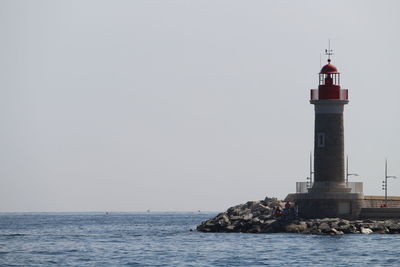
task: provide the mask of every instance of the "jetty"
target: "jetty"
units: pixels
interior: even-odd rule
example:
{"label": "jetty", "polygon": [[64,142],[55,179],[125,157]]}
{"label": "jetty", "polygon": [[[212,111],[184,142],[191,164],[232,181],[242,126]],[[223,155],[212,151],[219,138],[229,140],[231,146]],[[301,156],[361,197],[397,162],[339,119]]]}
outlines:
{"label": "jetty", "polygon": [[[197,227],[197,231],[204,232],[245,233],[292,233],[305,234],[328,235],[357,234],[400,234],[400,217],[398,216],[400,209],[398,208],[366,208],[365,212],[366,218],[361,219],[349,220],[342,218],[312,218],[310,219],[299,217],[296,211],[295,203],[289,203],[290,207],[286,208],[288,202],[280,201],[275,198],[268,198],[258,201],[252,201],[232,207],[212,218],[203,222]],[[373,209],[374,213],[375,219],[367,218],[371,209]],[[278,207],[283,211],[278,215],[274,213]],[[381,217],[375,217],[378,214],[377,209],[380,211]]]}

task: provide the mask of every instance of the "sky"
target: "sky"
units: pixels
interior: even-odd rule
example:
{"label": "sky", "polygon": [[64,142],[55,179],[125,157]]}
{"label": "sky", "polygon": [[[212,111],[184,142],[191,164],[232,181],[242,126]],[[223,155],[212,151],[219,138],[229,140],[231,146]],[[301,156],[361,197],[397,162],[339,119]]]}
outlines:
{"label": "sky", "polygon": [[[270,196],[281,198],[295,191],[296,181],[305,181],[309,171],[309,154],[313,149],[314,110],[309,101],[309,90],[317,87],[319,67],[327,61],[322,51],[327,48],[329,38],[334,52],[332,60],[341,73],[342,88],[349,89],[350,102],[345,108],[345,142],[350,171],[360,175],[349,180],[364,182],[365,195],[382,195],[385,158],[388,158],[389,175],[400,175],[400,87],[399,83],[400,35],[399,1],[359,1],[185,0],[154,0],[14,1],[0,0],[0,212],[83,211],[222,211],[233,205]],[[389,195],[400,195],[400,179],[389,179]]]}

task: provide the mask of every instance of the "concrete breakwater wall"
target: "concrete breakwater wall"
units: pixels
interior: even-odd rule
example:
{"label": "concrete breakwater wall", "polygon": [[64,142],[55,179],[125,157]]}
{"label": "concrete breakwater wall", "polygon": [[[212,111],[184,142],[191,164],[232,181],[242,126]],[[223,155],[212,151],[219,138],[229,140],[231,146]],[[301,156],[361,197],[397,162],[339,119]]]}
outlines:
{"label": "concrete breakwater wall", "polygon": [[[363,208],[379,208],[385,203],[385,199],[384,196],[364,196],[363,204]],[[387,207],[390,208],[400,208],[400,197],[398,196],[388,196],[387,203]]]}
{"label": "concrete breakwater wall", "polygon": [[252,201],[229,208],[227,211],[219,214],[215,217],[201,223],[197,228],[198,231],[205,232],[229,232],[252,233],[278,233],[282,232],[289,233],[316,234],[336,235],[354,233],[352,234],[360,233],[364,234],[377,233],[397,234],[400,233],[400,219],[374,220],[369,219],[357,220],[347,220],[338,218],[308,219],[297,218],[293,212],[295,210],[288,211],[280,216],[274,216],[272,212],[275,206],[284,207],[284,202],[279,201],[274,198],[266,198],[265,200],[257,201]]}
{"label": "concrete breakwater wall", "polygon": [[[363,200],[362,201],[362,207],[365,208],[380,208],[385,202],[385,197],[383,196],[371,196],[365,195]],[[387,207],[390,208],[400,208],[400,197],[398,196],[388,196],[387,203]],[[289,201],[293,202],[295,199],[295,194],[288,194],[284,201]]]}

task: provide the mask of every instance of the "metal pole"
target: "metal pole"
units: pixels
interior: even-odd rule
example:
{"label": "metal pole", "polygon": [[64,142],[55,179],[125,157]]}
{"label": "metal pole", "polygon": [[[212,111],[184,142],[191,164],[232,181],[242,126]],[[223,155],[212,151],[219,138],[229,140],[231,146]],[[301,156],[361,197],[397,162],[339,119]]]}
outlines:
{"label": "metal pole", "polygon": [[348,179],[349,175],[348,160],[348,155],[346,155],[346,187],[348,187]]}
{"label": "metal pole", "polygon": [[312,173],[313,175],[312,166],[312,152],[310,152],[310,177],[309,175],[310,179],[310,188],[312,185]]}
{"label": "metal pole", "polygon": [[385,160],[385,207],[387,207],[387,190],[388,186],[387,181],[388,176],[387,175],[387,157]]}

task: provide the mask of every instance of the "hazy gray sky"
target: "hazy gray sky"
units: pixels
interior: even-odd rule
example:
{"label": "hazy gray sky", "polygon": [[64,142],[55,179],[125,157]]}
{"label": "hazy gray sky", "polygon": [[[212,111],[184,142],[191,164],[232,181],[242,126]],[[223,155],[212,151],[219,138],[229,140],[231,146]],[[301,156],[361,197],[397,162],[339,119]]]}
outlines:
{"label": "hazy gray sky", "polygon": [[[295,190],[295,181],[304,181],[308,173],[308,156],[313,147],[313,106],[309,104],[309,89],[317,87],[321,53],[330,37],[335,54],[332,61],[342,73],[342,86],[349,89],[350,103],[345,109],[345,128],[346,150],[350,158],[351,172],[358,172],[366,194],[381,195],[385,156],[389,158],[389,173],[400,177],[400,87],[399,83],[400,41],[400,1],[199,1],[177,0],[141,1],[2,1],[0,8],[0,211],[106,211],[177,210],[223,210],[232,205],[269,196],[283,197]],[[389,194],[400,194],[400,180],[389,180]]]}

